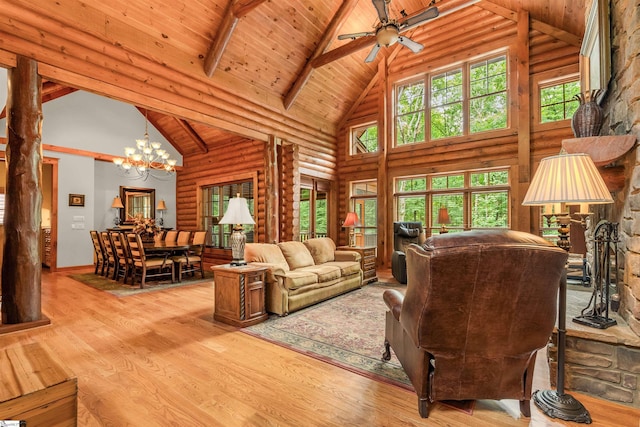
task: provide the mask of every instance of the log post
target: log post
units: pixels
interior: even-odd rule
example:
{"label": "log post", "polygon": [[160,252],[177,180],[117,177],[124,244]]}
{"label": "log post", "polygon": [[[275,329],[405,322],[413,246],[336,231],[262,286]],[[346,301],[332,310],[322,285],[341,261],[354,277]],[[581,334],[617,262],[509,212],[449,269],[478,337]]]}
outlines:
{"label": "log post", "polygon": [[39,246],[40,241],[42,193],[42,158],[41,135],[42,112],[41,107],[41,80],[38,74],[37,62],[28,58],[17,56],[16,67],[8,70],[7,123],[7,136],[6,159],[7,165],[4,225],[6,238],[3,255],[4,260],[2,268],[2,324],[12,324],[41,321],[41,263]]}
{"label": "log post", "polygon": [[268,243],[277,243],[279,240],[279,209],[280,201],[278,166],[278,141],[272,134],[265,146],[265,237],[264,241]]}

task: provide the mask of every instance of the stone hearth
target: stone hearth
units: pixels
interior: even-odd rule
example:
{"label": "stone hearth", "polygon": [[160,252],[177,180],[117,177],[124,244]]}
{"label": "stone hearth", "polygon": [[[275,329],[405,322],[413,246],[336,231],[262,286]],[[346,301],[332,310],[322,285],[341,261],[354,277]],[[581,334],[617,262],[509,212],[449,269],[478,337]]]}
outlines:
{"label": "stone hearth", "polygon": [[[640,391],[638,387],[640,383],[640,339],[631,329],[624,319],[616,313],[610,312],[609,317],[617,320],[617,325],[606,329],[591,328],[572,321],[573,317],[578,316],[587,305],[591,294],[590,287],[583,290],[569,290],[567,296],[567,324],[565,364],[565,387],[567,391],[575,391],[634,407],[640,407]],[[553,339],[548,348],[551,383],[555,386],[557,375],[557,335],[554,330]]]}

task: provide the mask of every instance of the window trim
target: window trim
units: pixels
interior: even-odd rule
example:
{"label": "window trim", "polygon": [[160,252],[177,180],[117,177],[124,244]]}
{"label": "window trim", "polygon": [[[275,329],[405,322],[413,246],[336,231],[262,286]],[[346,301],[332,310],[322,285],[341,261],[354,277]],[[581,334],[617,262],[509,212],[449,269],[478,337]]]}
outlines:
{"label": "window trim", "polygon": [[[428,235],[441,227],[436,224],[430,224],[433,217],[432,206],[432,195],[454,194],[462,194],[464,206],[463,207],[463,221],[462,230],[485,229],[471,226],[472,220],[471,216],[472,212],[472,207],[471,198],[474,193],[483,193],[505,191],[507,192],[507,225],[505,229],[511,229],[513,220],[512,215],[512,184],[511,186],[512,172],[511,167],[506,165],[498,167],[470,169],[465,170],[397,176],[393,178],[393,220],[398,222],[398,201],[400,197],[408,197],[425,196],[425,223],[423,226]],[[471,174],[478,173],[498,172],[501,171],[507,172],[510,180],[506,185],[471,186]],[[463,187],[440,189],[432,189],[431,178],[442,176],[450,176],[452,175],[463,175],[464,184]],[[425,191],[398,192],[397,187],[398,181],[408,179],[417,178],[426,177],[427,181]],[[455,230],[460,227],[454,227]]]}
{"label": "window trim", "polygon": [[[246,173],[197,181],[195,185],[196,187],[196,209],[197,213],[196,218],[196,223],[199,229],[202,227],[204,214],[203,216],[203,188],[205,187],[220,186],[234,184],[241,182],[253,181],[253,192],[254,208],[253,217],[255,222],[253,234],[254,236],[254,242],[259,242],[258,211],[258,176],[257,172],[252,172],[250,173]],[[207,245],[206,247],[215,250],[230,252],[231,248],[227,248]]]}
{"label": "window trim", "polygon": [[[405,78],[399,79],[391,83],[391,94],[390,99],[393,104],[391,121],[392,135],[391,150],[411,149],[418,144],[429,144],[436,146],[448,144],[452,142],[460,142],[478,139],[478,135],[485,139],[512,133],[512,104],[514,90],[511,75],[512,60],[509,48],[501,48],[474,57],[466,60],[447,64],[422,73],[415,74]],[[506,83],[506,128],[470,133],[469,105],[470,101],[470,70],[471,66],[480,62],[505,56],[507,82]],[[431,77],[454,70],[458,68],[462,69],[463,77],[462,87],[463,95],[462,103],[463,113],[462,123],[463,133],[456,136],[431,139]],[[425,140],[401,145],[397,145],[397,101],[398,87],[414,84],[420,80],[425,86],[425,103],[424,108],[425,120]]]}
{"label": "window trim", "polygon": [[[367,121],[359,122],[355,125],[349,126],[348,143],[348,156],[352,157],[356,157],[376,155],[380,152],[380,147],[381,143],[380,136],[380,127],[377,120]],[[354,135],[355,131],[359,129],[373,127],[373,126],[377,127],[377,148],[375,151],[358,153],[353,151],[354,145]]]}
{"label": "window trim", "polygon": [[541,116],[540,112],[541,106],[540,91],[542,87],[546,87],[574,80],[574,76],[580,82],[580,77],[578,64],[568,66],[534,75],[531,82],[531,120],[532,132],[556,129],[570,127],[571,118],[551,122],[541,123]]}

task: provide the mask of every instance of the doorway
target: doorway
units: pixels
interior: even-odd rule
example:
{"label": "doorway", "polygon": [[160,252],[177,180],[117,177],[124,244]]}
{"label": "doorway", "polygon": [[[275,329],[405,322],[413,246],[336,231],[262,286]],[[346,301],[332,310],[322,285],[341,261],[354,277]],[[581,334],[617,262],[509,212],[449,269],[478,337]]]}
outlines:
{"label": "doorway", "polygon": [[301,177],[300,204],[300,241],[304,241],[310,238],[321,237],[327,237],[329,228],[328,220],[329,216],[330,182],[307,177]]}

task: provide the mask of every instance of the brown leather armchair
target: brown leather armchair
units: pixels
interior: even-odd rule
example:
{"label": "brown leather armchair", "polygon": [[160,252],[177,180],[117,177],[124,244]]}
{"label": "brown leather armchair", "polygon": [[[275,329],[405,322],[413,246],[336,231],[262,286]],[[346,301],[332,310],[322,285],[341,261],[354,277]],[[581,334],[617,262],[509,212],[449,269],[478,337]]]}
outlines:
{"label": "brown leather armchair", "polygon": [[426,419],[430,403],[443,400],[499,399],[515,399],[520,401],[520,410],[524,416],[530,416],[530,399],[536,352],[547,344],[555,323],[557,295],[561,280],[566,280],[565,271],[567,253],[538,236],[517,231],[472,231],[431,236],[422,246],[410,245],[407,250],[408,281],[405,295],[396,290],[386,290],[383,297],[387,305],[384,360],[389,360],[391,347],[398,358],[416,390],[420,415]]}

